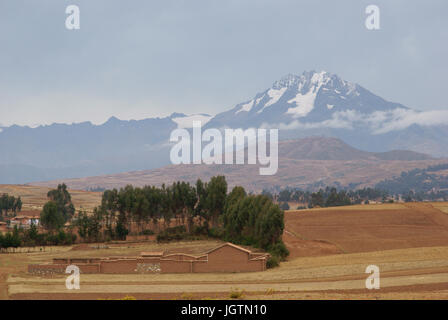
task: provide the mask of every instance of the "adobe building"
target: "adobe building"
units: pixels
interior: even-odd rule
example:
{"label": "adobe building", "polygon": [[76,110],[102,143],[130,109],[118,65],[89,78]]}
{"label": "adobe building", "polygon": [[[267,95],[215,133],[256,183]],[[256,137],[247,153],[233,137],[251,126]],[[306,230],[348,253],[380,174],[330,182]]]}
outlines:
{"label": "adobe building", "polygon": [[28,229],[31,225],[35,225],[37,227],[41,226],[40,225],[40,211],[34,210],[24,210],[26,211],[21,211],[19,215],[12,217],[7,217],[6,220],[9,221],[8,228],[11,229],[15,227],[16,226],[19,228]]}
{"label": "adobe building", "polygon": [[27,229],[31,227],[31,225],[39,226],[40,216],[36,216],[18,215],[18,216],[11,218],[9,227],[13,229],[15,225],[19,228],[23,228]]}
{"label": "adobe building", "polygon": [[163,251],[153,252],[142,252],[140,256],[136,257],[81,258],[57,258],[53,259],[53,263],[45,264],[33,264],[28,266],[28,272],[35,274],[52,274],[65,273],[66,267],[70,265],[75,265],[79,267],[81,273],[127,274],[150,273],[190,273],[249,272],[262,271],[266,270],[266,264],[269,254],[265,253],[256,253],[231,243],[224,243],[224,244],[205,253],[197,256],[181,253],[167,254]]}

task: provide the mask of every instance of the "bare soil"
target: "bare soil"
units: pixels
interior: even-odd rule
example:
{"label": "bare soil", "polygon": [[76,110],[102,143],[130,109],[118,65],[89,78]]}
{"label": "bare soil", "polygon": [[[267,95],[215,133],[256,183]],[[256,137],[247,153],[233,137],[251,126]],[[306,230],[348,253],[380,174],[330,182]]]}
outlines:
{"label": "bare soil", "polygon": [[[0,255],[0,299],[120,299],[131,296],[137,299],[230,299],[230,291],[245,291],[241,299],[448,299],[448,214],[439,209],[439,204],[422,203],[378,205],[356,206],[286,212],[284,240],[291,253],[289,259],[276,268],[262,272],[219,274],[145,274],[121,275],[89,274],[81,275],[81,289],[70,291],[65,288],[65,275],[42,277],[28,274],[26,270],[28,263],[47,262],[56,257],[95,257],[99,256],[136,255],[143,251],[165,250],[172,252],[200,253],[216,246],[219,241],[187,241],[165,244],[158,244],[154,242],[112,243],[105,248],[95,249],[89,244],[70,247],[54,247],[42,252],[7,254]],[[365,289],[366,267],[373,264],[380,268],[381,289],[377,290]]]}

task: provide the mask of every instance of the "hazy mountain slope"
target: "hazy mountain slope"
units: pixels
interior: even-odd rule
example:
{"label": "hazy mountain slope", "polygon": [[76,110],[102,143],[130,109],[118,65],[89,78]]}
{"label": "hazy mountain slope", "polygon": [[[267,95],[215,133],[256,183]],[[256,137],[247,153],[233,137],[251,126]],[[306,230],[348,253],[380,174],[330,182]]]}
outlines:
{"label": "hazy mountain slope", "polygon": [[[279,168],[277,174],[270,176],[259,176],[259,165],[172,165],[157,169],[116,174],[76,179],[70,179],[33,183],[33,185],[53,187],[62,182],[67,183],[71,188],[84,189],[99,187],[109,188],[120,187],[130,184],[139,186],[168,184],[180,180],[188,181],[193,183],[199,178],[206,180],[215,175],[225,175],[230,186],[241,185],[252,191],[257,191],[274,186],[310,188],[322,185],[363,186],[372,185],[388,177],[398,175],[403,171],[419,168],[425,168],[431,165],[442,163],[448,163],[448,160],[432,159],[423,154],[408,152],[372,153],[355,149],[336,138],[311,137],[302,140],[282,141],[279,145]],[[401,160],[392,160],[400,157]],[[381,160],[385,157],[389,160]]]}
{"label": "hazy mountain slope", "polygon": [[379,111],[387,111],[397,109],[409,109],[400,104],[389,102],[377,96],[360,86],[343,80],[336,75],[325,72],[312,72],[305,72],[299,76],[290,74],[275,82],[272,87],[258,94],[251,100],[238,104],[231,110],[218,114],[208,123],[208,127],[219,127],[223,126],[238,127],[259,127],[265,124],[289,124],[298,119],[311,123],[332,119],[333,115],[343,112],[355,111],[364,114],[370,114]]}
{"label": "hazy mountain slope", "polygon": [[[8,152],[0,152],[0,183],[23,183],[32,181],[70,177],[78,177],[160,167],[169,163],[169,153],[170,147],[168,143],[170,133],[179,126],[186,126],[190,122],[195,119],[182,114],[174,114],[170,117],[125,121],[113,117],[101,125],[94,125],[89,122],[74,124],[56,124],[34,128],[15,126],[4,128],[0,134],[0,148]],[[200,115],[201,120],[210,118],[206,115]]]}
{"label": "hazy mountain slope", "polygon": [[[326,72],[312,72],[305,72],[301,75],[288,75],[277,81],[269,89],[257,94],[251,99],[237,105],[233,108],[217,115],[207,123],[207,127],[225,127],[236,128],[263,127],[280,129],[280,139],[287,139],[301,138],[314,135],[321,135],[341,138],[349,144],[360,149],[379,152],[393,150],[412,150],[422,152],[441,157],[448,156],[448,114],[437,114],[423,113],[413,110],[398,103],[390,102],[376,95],[359,85],[344,80],[336,75]],[[418,124],[420,115],[425,115],[421,120],[422,125]]]}
{"label": "hazy mountain slope", "polygon": [[[104,124],[94,125],[89,122],[74,124],[56,124],[34,128],[15,126],[0,128],[0,183],[16,183],[73,177],[83,177],[121,172],[158,168],[169,164],[170,134],[175,128],[190,128],[192,121],[201,121],[206,128],[278,128],[280,140],[294,140],[311,136],[335,137],[341,139],[354,148],[374,152],[382,152],[394,150],[411,150],[439,157],[448,157],[448,118],[445,112],[418,112],[400,104],[387,101],[357,84],[346,81],[331,73],[310,71],[299,75],[288,75],[273,83],[272,87],[257,94],[252,98],[212,117],[205,114],[189,115],[175,113],[168,117],[126,121],[112,117]],[[321,154],[318,159],[330,159],[349,160],[360,155],[359,150],[346,149],[338,155]],[[384,160],[398,156],[384,154]],[[325,152],[331,151],[334,146],[329,144]],[[313,146],[306,146],[312,149],[301,151],[313,153]],[[409,156],[401,153],[405,160]]]}

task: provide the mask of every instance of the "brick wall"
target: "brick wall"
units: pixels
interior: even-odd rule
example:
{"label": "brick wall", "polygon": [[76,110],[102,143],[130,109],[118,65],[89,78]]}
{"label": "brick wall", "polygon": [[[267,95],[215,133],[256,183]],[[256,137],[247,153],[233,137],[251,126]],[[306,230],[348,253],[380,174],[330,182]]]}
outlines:
{"label": "brick wall", "polygon": [[81,275],[82,273],[89,274],[96,273],[100,273],[100,263],[94,263],[90,264],[74,264],[79,267]]}
{"label": "brick wall", "polygon": [[145,240],[154,241],[156,240],[156,236],[154,235],[127,235],[126,237],[126,241],[141,241]]}
{"label": "brick wall", "polygon": [[69,264],[69,260],[71,259],[63,258],[54,258],[53,260],[53,264]]}
{"label": "brick wall", "polygon": [[48,275],[65,273],[65,272],[67,265],[65,264],[43,264],[41,265],[35,264],[31,265],[28,265],[28,272],[33,274],[44,275]]}
{"label": "brick wall", "polygon": [[65,273],[65,268],[71,264],[79,266],[81,273],[131,274],[136,273],[175,273],[230,272],[243,272],[262,271],[266,270],[266,256],[261,256],[258,254],[253,254],[249,251],[233,245],[226,244],[199,257],[195,257],[185,254],[175,254],[158,257],[143,257],[125,258],[121,257],[99,258],[57,258],[53,259],[53,264],[29,265],[27,270],[31,273],[42,274]]}
{"label": "brick wall", "polygon": [[177,254],[172,254],[164,256],[163,258],[166,259],[180,261],[186,261],[197,260],[197,258],[193,256],[185,254],[179,253],[175,253]]}
{"label": "brick wall", "polygon": [[160,264],[162,273],[191,273],[192,271],[192,263],[194,262],[188,261],[183,261],[165,260],[161,260]]}
{"label": "brick wall", "polygon": [[116,274],[126,274],[137,273],[137,260],[136,258],[134,259],[129,259],[109,260],[105,260],[101,262],[101,266],[100,271],[101,273]]}
{"label": "brick wall", "polygon": [[[70,264],[39,264],[41,265],[35,264],[37,265],[28,265],[28,272],[30,273],[43,275],[58,274],[64,274],[66,269]],[[99,262],[94,264],[75,264],[79,269],[81,273],[89,274],[90,273],[100,273],[100,266]]]}

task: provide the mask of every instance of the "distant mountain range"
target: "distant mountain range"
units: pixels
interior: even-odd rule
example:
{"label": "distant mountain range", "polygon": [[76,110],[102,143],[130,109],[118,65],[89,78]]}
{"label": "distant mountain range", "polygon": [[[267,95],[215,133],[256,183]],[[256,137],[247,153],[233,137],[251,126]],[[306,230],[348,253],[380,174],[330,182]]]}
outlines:
{"label": "distant mountain range", "polygon": [[[169,164],[170,134],[176,127],[189,128],[194,120],[200,120],[206,128],[279,128],[280,140],[294,140],[310,136],[337,137],[357,149],[375,152],[398,150],[418,151],[436,157],[448,157],[448,120],[444,111],[418,112],[402,105],[384,100],[358,85],[344,80],[333,74],[312,71],[297,75],[288,75],[277,81],[268,89],[226,111],[213,116],[205,114],[189,115],[174,112],[170,117],[124,121],[113,117],[100,126],[87,122],[72,124],[55,124],[33,128],[14,125],[0,129],[0,183],[22,183],[47,180],[95,176],[115,173],[159,168]],[[396,151],[381,156],[396,158]]]}
{"label": "distant mountain range", "polygon": [[[231,124],[236,127],[246,127],[267,125],[271,126],[282,125],[286,128],[302,127],[306,129],[312,127],[324,126],[323,121],[346,118],[350,116],[372,114],[376,112],[391,112],[398,109],[406,111],[410,109],[402,105],[389,102],[375,95],[358,85],[341,79],[336,75],[325,72],[313,72],[305,72],[299,76],[290,74],[275,82],[272,87],[258,94],[251,100],[238,104],[231,110],[218,114],[210,121],[209,125],[215,127],[227,126]],[[325,127],[344,128],[347,123],[333,123],[327,122]]]}
{"label": "distant mountain range", "polygon": [[424,154],[411,151],[396,151],[380,153],[367,152],[353,148],[336,138],[310,137],[304,139],[281,141],[279,145],[279,168],[277,174],[270,176],[259,176],[258,165],[171,165],[156,169],[74,179],[65,179],[32,183],[33,185],[51,187],[64,182],[72,189],[116,188],[131,184],[136,186],[169,184],[178,180],[194,183],[199,178],[206,181],[215,175],[225,175],[230,187],[240,185],[251,191],[258,191],[276,186],[287,187],[298,187],[304,189],[313,189],[322,186],[330,186],[355,187],[372,186],[380,181],[400,174],[401,172],[443,163],[448,163],[448,160],[434,159]]}
{"label": "distant mountain range", "polygon": [[440,157],[448,157],[448,111],[440,111],[418,112],[400,104],[387,101],[357,84],[346,81],[336,75],[325,72],[312,72],[305,72],[301,75],[288,75],[275,82],[272,87],[256,95],[251,99],[237,105],[233,108],[214,117],[206,125],[210,127],[240,127],[244,128],[253,127],[261,127],[280,128],[280,139],[292,139],[315,135],[321,135],[331,137],[338,137],[354,147],[365,150],[378,152],[399,149],[418,151]]}

